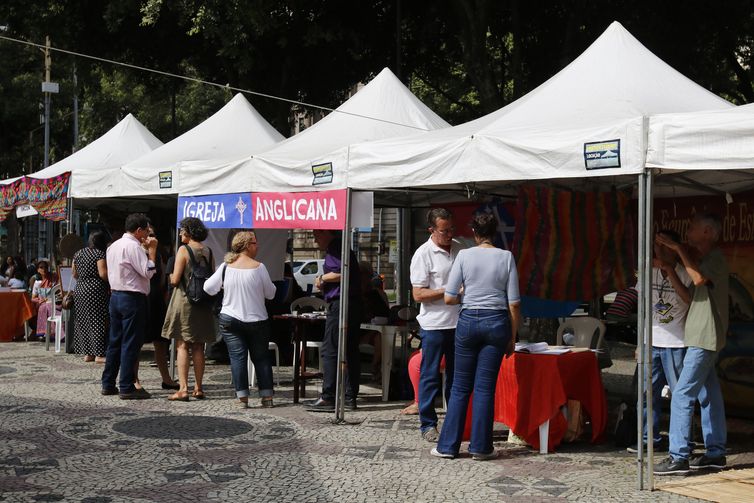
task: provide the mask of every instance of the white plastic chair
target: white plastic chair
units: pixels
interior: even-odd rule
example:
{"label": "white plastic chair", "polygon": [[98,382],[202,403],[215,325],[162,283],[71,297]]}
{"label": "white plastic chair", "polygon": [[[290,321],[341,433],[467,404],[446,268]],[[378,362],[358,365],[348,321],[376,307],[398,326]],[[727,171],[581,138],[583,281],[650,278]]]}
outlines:
{"label": "white plastic chair", "polygon": [[[322,311],[326,310],[327,304],[323,299],[316,297],[301,297],[291,302],[290,310],[292,314],[304,307],[311,307],[315,311]],[[306,340],[306,347],[303,349],[304,355],[301,356],[305,358],[305,350],[309,348],[316,348],[318,357],[318,367],[320,372],[323,372],[322,360],[321,355],[322,341],[316,341]],[[294,351],[295,353],[295,343],[293,343]]]}
{"label": "white plastic chair", "polygon": [[568,328],[573,335],[572,346],[599,350],[603,350],[606,328],[603,322],[598,319],[591,317],[576,317],[572,318],[568,318],[561,323],[557,331],[557,345],[563,345],[563,334]]}
{"label": "white plastic chair", "polygon": [[50,332],[54,329],[50,326],[54,323],[54,328],[55,338],[54,342],[55,346],[55,353],[61,353],[61,343],[63,330],[62,309],[60,314],[56,309],[58,296],[62,298],[62,290],[60,285],[57,284],[52,287],[48,300],[50,306],[49,311],[51,314],[47,319],[47,324],[45,332],[45,347],[46,351],[49,351],[50,339]]}
{"label": "white plastic chair", "polygon": [[[268,345],[268,349],[274,351],[275,355],[275,362],[277,371],[276,382],[277,386],[280,386],[280,361],[279,348],[275,342],[270,341]],[[251,387],[253,388],[256,383],[256,378],[255,367],[249,354],[247,358],[247,365],[248,373],[251,377]]]}

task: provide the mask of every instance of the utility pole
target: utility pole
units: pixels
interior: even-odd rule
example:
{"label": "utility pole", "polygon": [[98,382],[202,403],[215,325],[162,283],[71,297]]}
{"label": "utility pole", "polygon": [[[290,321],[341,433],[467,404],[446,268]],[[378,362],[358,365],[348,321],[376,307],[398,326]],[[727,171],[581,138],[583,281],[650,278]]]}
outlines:
{"label": "utility pole", "polygon": [[[59,92],[59,84],[50,81],[51,67],[51,46],[50,37],[46,35],[46,41],[44,50],[43,50],[45,62],[45,79],[42,83],[42,91],[45,95],[44,104],[44,158],[43,167],[47,168],[49,164],[50,108],[50,94]],[[40,257],[45,254],[45,248],[48,250],[47,256],[51,261],[53,258],[53,227],[52,222],[48,220],[40,221],[38,237],[39,237],[38,248]],[[42,232],[43,228],[46,247],[42,245]]]}
{"label": "utility pole", "polygon": [[77,78],[76,65],[74,61],[73,68],[73,147],[71,151],[76,152],[78,145],[78,111]]}
{"label": "utility pole", "polygon": [[45,49],[43,50],[45,62],[45,79],[42,83],[42,91],[45,95],[44,124],[44,160],[43,167],[45,168],[49,166],[49,129],[50,107],[50,93],[59,93],[59,84],[50,81],[51,65],[51,60],[50,39],[47,35],[46,40]]}

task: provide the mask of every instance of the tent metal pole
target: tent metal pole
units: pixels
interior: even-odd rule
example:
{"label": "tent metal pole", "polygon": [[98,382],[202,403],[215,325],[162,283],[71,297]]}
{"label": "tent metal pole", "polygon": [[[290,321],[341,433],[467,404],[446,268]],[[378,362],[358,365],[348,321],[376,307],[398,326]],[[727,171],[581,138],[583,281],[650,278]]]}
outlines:
{"label": "tent metal pole", "polygon": [[644,310],[645,318],[644,322],[646,335],[645,342],[645,386],[647,425],[647,485],[650,490],[654,490],[654,478],[653,474],[654,460],[654,435],[653,414],[652,363],[653,359],[652,354],[653,349],[652,334],[652,308],[651,304],[653,242],[654,231],[653,218],[653,173],[651,169],[646,173],[645,206],[645,246],[644,283],[642,287],[647,293],[644,298],[645,303]]}
{"label": "tent metal pole", "polygon": [[646,246],[645,211],[646,185],[645,181],[646,175],[644,172],[638,176],[638,227],[637,231],[638,243],[638,280],[637,327],[637,401],[636,405],[637,417],[637,482],[638,490],[643,490],[644,486],[643,473],[643,462],[644,458],[643,447],[643,397],[642,388],[644,384],[644,353],[645,303],[644,299],[647,293],[644,284],[645,271],[644,267]]}
{"label": "tent metal pole", "polygon": [[344,423],[345,378],[347,346],[348,320],[349,281],[351,264],[350,263],[351,221],[350,215],[351,207],[351,189],[349,187],[346,191],[346,210],[345,221],[341,243],[341,277],[340,282],[338,356],[336,380],[335,414],[334,423]]}

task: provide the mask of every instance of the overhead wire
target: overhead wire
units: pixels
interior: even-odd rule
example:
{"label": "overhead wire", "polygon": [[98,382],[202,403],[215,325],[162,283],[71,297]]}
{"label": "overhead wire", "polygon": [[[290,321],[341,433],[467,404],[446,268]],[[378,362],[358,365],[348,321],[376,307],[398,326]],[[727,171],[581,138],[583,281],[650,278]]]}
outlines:
{"label": "overhead wire", "polygon": [[[122,66],[132,69],[153,73],[168,77],[181,79],[197,83],[248,94],[298,105],[305,107],[312,108],[339,113],[356,117],[424,131],[428,131],[428,128],[405,124],[389,120],[341,110],[291,99],[232,86],[228,84],[221,84],[193,77],[173,73],[132,64],[109,59],[51,46],[48,48],[53,51],[115,65]],[[0,35],[0,40],[4,40],[44,49],[47,49],[46,45],[33,42],[21,39]]]}

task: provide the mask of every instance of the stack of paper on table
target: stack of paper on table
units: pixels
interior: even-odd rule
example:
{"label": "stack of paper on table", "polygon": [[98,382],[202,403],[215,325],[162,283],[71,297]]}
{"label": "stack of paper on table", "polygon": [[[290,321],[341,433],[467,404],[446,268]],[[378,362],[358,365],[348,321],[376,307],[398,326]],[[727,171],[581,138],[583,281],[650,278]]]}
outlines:
{"label": "stack of paper on table", "polygon": [[516,344],[515,351],[523,353],[552,354],[561,354],[569,352],[571,348],[560,346],[549,346],[547,342],[526,343],[520,342]]}

